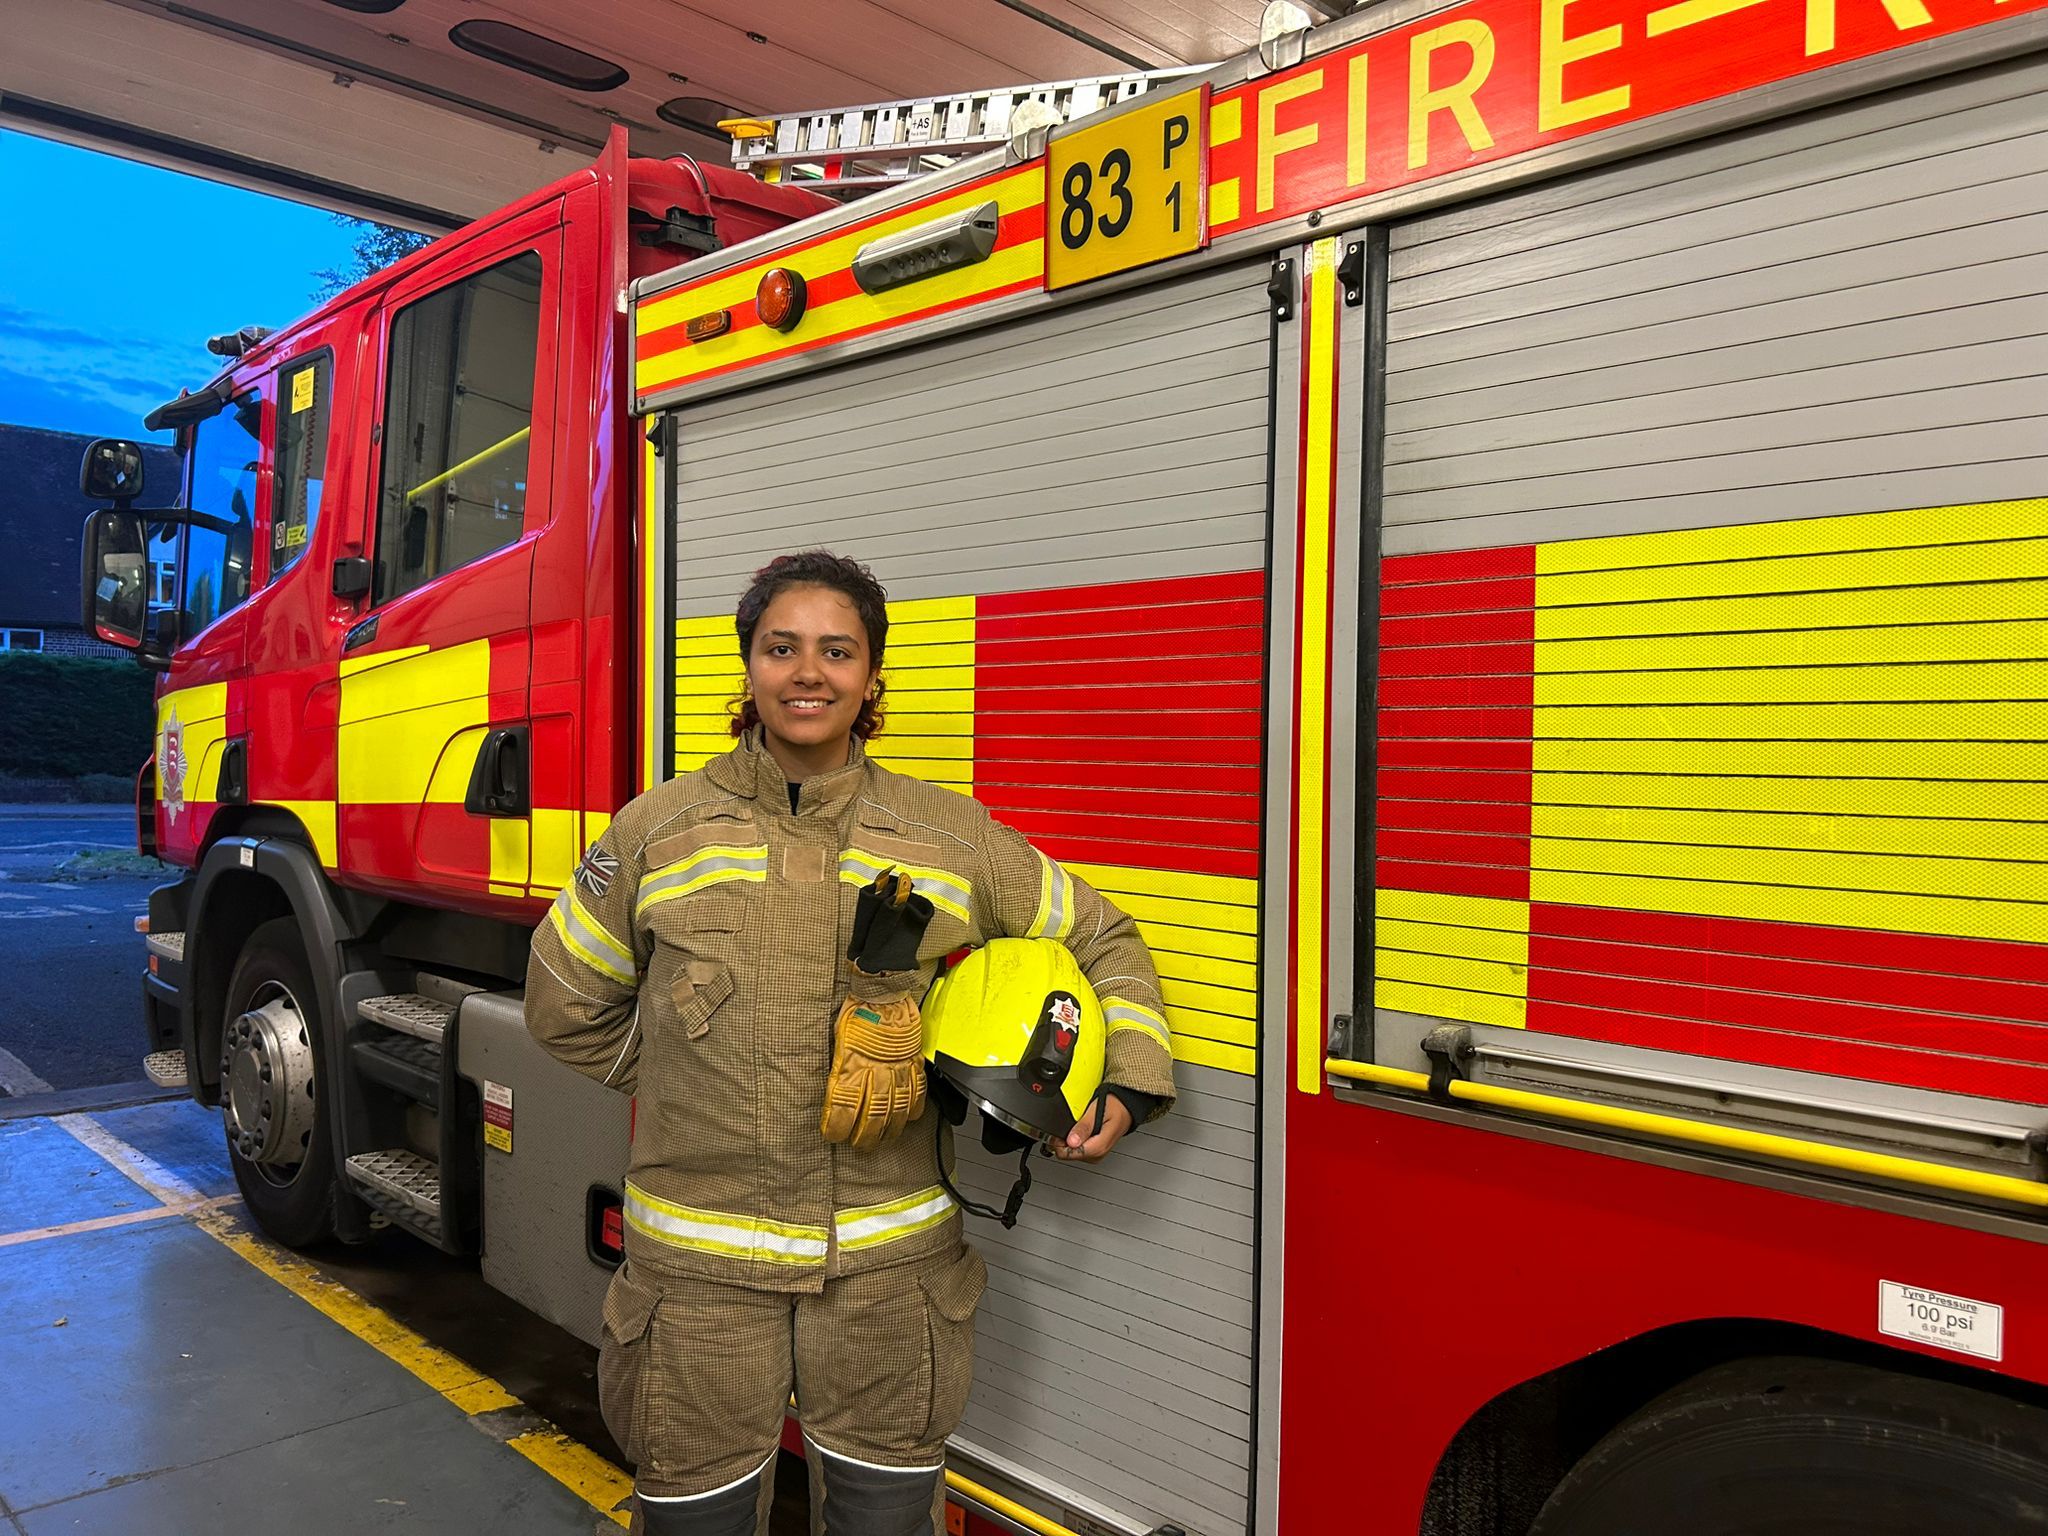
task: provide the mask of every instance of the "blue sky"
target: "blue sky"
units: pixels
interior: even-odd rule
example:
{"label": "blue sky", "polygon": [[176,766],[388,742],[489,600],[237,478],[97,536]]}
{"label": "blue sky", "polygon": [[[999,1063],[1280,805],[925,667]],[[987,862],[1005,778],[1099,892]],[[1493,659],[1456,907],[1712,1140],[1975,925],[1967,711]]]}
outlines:
{"label": "blue sky", "polygon": [[353,235],[323,210],[0,129],[0,183],[9,189],[10,208],[0,223],[0,422],[84,433],[141,437],[141,416],[155,405],[208,379],[220,362],[204,351],[205,337],[247,324],[282,325],[313,308],[314,272],[347,264]]}

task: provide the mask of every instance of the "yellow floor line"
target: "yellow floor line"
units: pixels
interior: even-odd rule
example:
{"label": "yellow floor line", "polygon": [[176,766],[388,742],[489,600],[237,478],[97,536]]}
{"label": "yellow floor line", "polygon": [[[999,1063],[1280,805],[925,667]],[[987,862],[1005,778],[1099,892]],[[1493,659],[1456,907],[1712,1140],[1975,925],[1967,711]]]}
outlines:
{"label": "yellow floor line", "polygon": [[[205,1201],[189,1184],[85,1115],[71,1115],[55,1122],[132,1180],[165,1202],[164,1211],[133,1214],[135,1219],[189,1213],[195,1225],[251,1265],[416,1377],[468,1416],[523,1406],[497,1383],[288,1252],[245,1229],[221,1207],[229,1201]],[[512,1448],[617,1525],[629,1525],[629,1516],[618,1509],[632,1489],[632,1478],[605,1459],[547,1424],[506,1441]]]}
{"label": "yellow floor line", "polygon": [[610,1461],[560,1431],[551,1427],[519,1435],[506,1442],[518,1453],[621,1526],[630,1524],[630,1516],[621,1510],[633,1488],[633,1478]]}

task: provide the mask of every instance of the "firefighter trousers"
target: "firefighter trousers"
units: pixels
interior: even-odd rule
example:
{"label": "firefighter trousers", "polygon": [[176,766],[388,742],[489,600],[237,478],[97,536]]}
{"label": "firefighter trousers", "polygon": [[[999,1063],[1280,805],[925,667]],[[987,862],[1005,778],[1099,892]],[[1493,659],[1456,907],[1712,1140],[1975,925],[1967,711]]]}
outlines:
{"label": "firefighter trousers", "polygon": [[[636,1491],[645,1502],[633,1528],[655,1533],[766,1531],[771,1465],[793,1393],[813,1463],[825,1466],[823,1529],[835,1536],[895,1536],[890,1519],[871,1510],[902,1503],[909,1478],[920,1477],[936,1491],[944,1444],[964,1410],[973,1367],[973,1316],[987,1277],[980,1255],[964,1244],[957,1250],[827,1281],[817,1294],[764,1291],[662,1272],[628,1258],[607,1291],[599,1369],[600,1405],[608,1429],[637,1470]],[[734,1509],[758,1483],[759,1495],[752,1525]],[[820,1529],[814,1478],[813,1530]]]}

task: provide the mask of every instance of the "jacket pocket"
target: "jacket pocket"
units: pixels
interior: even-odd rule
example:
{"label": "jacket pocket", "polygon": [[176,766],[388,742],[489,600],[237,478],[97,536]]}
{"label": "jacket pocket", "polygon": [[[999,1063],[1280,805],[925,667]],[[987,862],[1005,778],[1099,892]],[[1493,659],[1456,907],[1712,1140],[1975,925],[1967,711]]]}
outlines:
{"label": "jacket pocket", "polygon": [[627,1460],[638,1464],[643,1458],[649,1364],[648,1332],[661,1298],[660,1290],[641,1281],[628,1265],[622,1265],[612,1278],[602,1307],[602,1338],[598,1370],[600,1409],[604,1422]]}
{"label": "jacket pocket", "polygon": [[677,1023],[687,1038],[698,1039],[707,1033],[713,1013],[732,996],[734,986],[729,969],[716,961],[691,958],[686,960],[671,985],[671,1000],[675,1009]]}
{"label": "jacket pocket", "polygon": [[957,1427],[966,1406],[973,1375],[975,1338],[973,1319],[987,1282],[985,1261],[973,1247],[963,1244],[957,1258],[919,1277],[925,1300],[932,1397],[925,1437],[934,1444],[942,1443]]}

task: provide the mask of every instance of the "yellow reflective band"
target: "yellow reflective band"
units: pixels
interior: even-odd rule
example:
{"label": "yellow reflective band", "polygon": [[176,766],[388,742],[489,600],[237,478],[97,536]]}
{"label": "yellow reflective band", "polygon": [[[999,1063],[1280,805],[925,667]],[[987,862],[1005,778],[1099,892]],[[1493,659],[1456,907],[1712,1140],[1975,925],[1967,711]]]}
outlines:
{"label": "yellow reflective band", "polygon": [[652,1197],[628,1181],[624,1209],[626,1222],[645,1236],[678,1248],[764,1262],[800,1265],[823,1261],[829,1248],[824,1227],[793,1225],[682,1206]]}
{"label": "yellow reflective band", "polygon": [[580,906],[570,888],[564,888],[550,909],[550,923],[568,951],[587,966],[623,986],[632,987],[636,984],[637,970],[633,961]]}
{"label": "yellow reflective band", "polygon": [[1027,937],[1047,937],[1063,940],[1071,933],[1074,919],[1071,881],[1065,869],[1057,862],[1040,853],[1041,865],[1041,898]]}
{"label": "yellow reflective band", "polygon": [[1161,1046],[1171,1052],[1172,1048],[1172,1033],[1164,1017],[1155,1010],[1119,997],[1102,998],[1104,1016],[1111,1036],[1123,1030],[1141,1030],[1153,1036]]}
{"label": "yellow reflective band", "polygon": [[885,859],[857,848],[850,848],[842,854],[839,865],[841,882],[858,886],[871,884],[886,871],[893,869],[910,875],[914,890],[931,901],[936,909],[945,911],[971,925],[971,881],[946,870],[919,867]]}
{"label": "yellow reflective band", "polygon": [[839,1249],[850,1252],[870,1248],[930,1229],[944,1222],[955,1209],[954,1201],[937,1185],[908,1196],[878,1205],[846,1209],[835,1213],[835,1231]]}
{"label": "yellow reflective band", "polygon": [[764,844],[750,847],[711,845],[647,875],[640,884],[635,916],[643,916],[655,905],[699,891],[709,886],[733,880],[766,883],[768,850]]}

